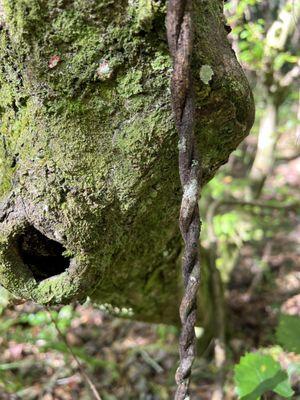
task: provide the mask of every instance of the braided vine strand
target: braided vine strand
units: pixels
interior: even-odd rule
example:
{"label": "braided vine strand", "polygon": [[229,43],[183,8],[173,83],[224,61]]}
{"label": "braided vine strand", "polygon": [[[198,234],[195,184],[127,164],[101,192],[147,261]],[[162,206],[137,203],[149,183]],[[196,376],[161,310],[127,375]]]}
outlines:
{"label": "braided vine strand", "polygon": [[197,313],[197,294],[200,283],[200,265],[199,244],[200,230],[201,226],[199,213],[198,200],[200,192],[201,171],[194,130],[195,113],[191,69],[191,60],[193,49],[192,4],[192,0],[169,0],[166,23],[169,48],[173,59],[173,70],[171,82],[172,103],[176,126],[179,136],[179,173],[183,192],[179,220],[179,224],[185,247],[182,263],[182,269],[184,285],[184,293],[180,308],[180,316],[182,327],[179,346],[180,363],[176,373],[177,390],[175,396],[175,400],[189,400],[189,384],[192,365],[196,355],[196,345],[195,328]]}

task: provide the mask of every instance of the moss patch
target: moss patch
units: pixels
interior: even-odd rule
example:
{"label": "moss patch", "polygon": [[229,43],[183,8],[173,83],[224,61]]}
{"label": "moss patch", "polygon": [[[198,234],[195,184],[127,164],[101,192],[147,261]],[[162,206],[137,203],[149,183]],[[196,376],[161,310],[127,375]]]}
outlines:
{"label": "moss patch", "polygon": [[[166,42],[164,2],[112,0],[4,0],[5,21],[0,34],[0,119],[0,165],[1,171],[0,196],[4,198],[13,188],[16,197],[22,198],[26,215],[39,230],[63,244],[68,254],[83,264],[85,273],[73,282],[68,279],[68,273],[36,287],[29,296],[39,302],[61,302],[91,294],[94,301],[132,308],[136,318],[174,322],[177,318],[176,304],[179,298],[171,299],[170,295],[178,291],[179,273],[175,265],[180,253],[181,245],[177,224],[180,190],[177,168],[177,137],[171,112],[169,82],[171,73],[171,62]],[[252,104],[249,88],[227,42],[219,0],[207,1],[196,7],[195,56],[193,62],[197,108],[196,131],[202,156],[205,182],[210,179],[247,132],[250,124],[248,117]],[[210,65],[215,73],[207,85],[198,78],[202,65]]]}

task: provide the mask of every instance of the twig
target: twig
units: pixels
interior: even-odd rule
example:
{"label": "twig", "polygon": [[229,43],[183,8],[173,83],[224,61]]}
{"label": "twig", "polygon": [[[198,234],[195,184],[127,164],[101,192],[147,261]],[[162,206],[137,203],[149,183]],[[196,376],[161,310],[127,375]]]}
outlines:
{"label": "twig", "polygon": [[298,64],[294,66],[291,70],[282,77],[280,79],[279,83],[281,87],[287,87],[291,85],[295,79],[299,78],[300,74],[300,61]]}
{"label": "twig", "polygon": [[0,371],[4,371],[13,370],[21,368],[23,368],[23,369],[32,367],[35,363],[35,361],[33,360],[19,360],[21,361],[17,361],[9,363],[0,364]]}
{"label": "twig", "polygon": [[233,198],[225,198],[225,199],[214,201],[209,209],[208,213],[212,211],[214,215],[215,214],[217,209],[222,206],[225,205],[241,206],[248,207],[246,206],[253,207],[259,207],[267,209],[279,210],[285,212],[291,211],[298,212],[298,211],[300,207],[300,202],[295,202],[287,204],[281,203],[271,203],[260,201],[255,200],[251,201],[245,201]]}
{"label": "twig", "polygon": [[144,350],[141,350],[140,353],[145,362],[149,365],[158,373],[162,373],[164,371],[162,367]]}
{"label": "twig", "polygon": [[52,317],[51,310],[47,307],[45,307],[50,317],[52,322],[54,325],[59,336],[63,341],[67,348],[69,352],[75,361],[79,369],[80,373],[90,389],[93,394],[95,399],[98,400],[102,400],[100,395],[97,390],[95,386],[85,371],[80,361],[69,344],[65,336],[60,329],[58,325],[56,320]]}
{"label": "twig", "polygon": [[275,162],[276,164],[281,163],[287,163],[295,160],[299,158],[300,157],[300,153],[298,152],[290,156],[284,157],[279,157],[275,159]]}

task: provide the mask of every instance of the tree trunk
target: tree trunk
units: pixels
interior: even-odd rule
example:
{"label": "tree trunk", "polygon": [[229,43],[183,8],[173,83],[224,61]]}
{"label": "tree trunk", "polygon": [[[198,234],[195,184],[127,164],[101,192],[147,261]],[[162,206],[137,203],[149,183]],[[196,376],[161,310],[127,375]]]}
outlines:
{"label": "tree trunk", "polygon": [[273,100],[272,97],[269,97],[267,103],[263,116],[262,116],[259,129],[257,150],[253,164],[249,175],[252,182],[252,197],[257,198],[260,196],[264,183],[267,177],[271,172],[275,161],[275,150],[278,137],[277,127],[278,123],[278,107]]}
{"label": "tree trunk", "polygon": [[[177,221],[181,194],[177,168],[177,136],[172,117],[169,86],[171,63],[166,41],[165,22],[166,5],[164,1],[58,0],[0,0],[1,36],[0,104],[1,126],[0,159],[1,176],[0,193],[3,200],[0,212],[0,283],[17,296],[44,304],[55,304],[90,298],[114,311],[145,320],[172,323],[177,322],[177,307],[180,297],[180,269],[178,263],[182,247]],[[196,132],[203,165],[203,185],[209,180],[247,134],[253,122],[253,104],[252,95],[244,75],[227,40],[221,0],[205,0],[195,3],[195,55],[193,60],[196,100]],[[210,273],[203,269],[200,311],[205,320],[210,306]]]}

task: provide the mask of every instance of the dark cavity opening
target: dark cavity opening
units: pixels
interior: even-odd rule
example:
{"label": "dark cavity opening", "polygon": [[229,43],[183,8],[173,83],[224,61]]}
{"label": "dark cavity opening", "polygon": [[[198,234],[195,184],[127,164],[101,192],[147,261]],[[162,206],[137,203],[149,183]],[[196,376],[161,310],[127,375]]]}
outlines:
{"label": "dark cavity opening", "polygon": [[69,266],[70,262],[70,258],[64,256],[63,254],[66,249],[59,243],[48,238],[32,226],[29,226],[18,238],[17,243],[19,255],[24,263],[31,271],[36,281],[40,282],[46,279],[64,272]]}

